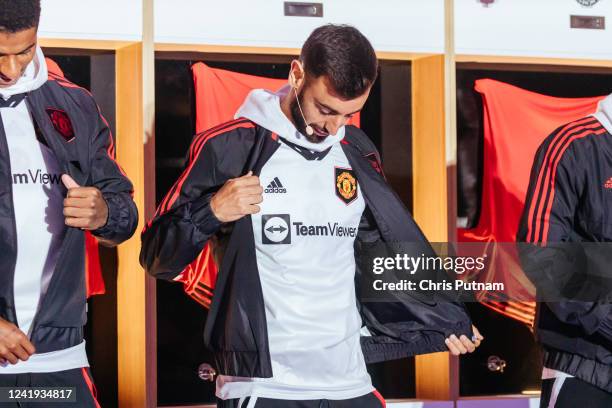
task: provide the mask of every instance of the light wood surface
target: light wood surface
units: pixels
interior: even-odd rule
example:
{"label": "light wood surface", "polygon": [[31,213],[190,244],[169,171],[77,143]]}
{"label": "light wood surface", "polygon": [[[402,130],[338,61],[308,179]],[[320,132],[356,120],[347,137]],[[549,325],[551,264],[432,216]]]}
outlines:
{"label": "light wood surface", "polygon": [[71,39],[44,38],[39,38],[38,42],[41,47],[54,48],[79,49],[92,50],[117,50],[135,43],[135,42],[126,41],[104,40]]}
{"label": "light wood surface", "polygon": [[118,322],[118,381],[119,407],[124,408],[151,408],[157,406],[156,361],[156,330],[155,283],[154,279],[146,275],[138,260],[140,249],[140,232],[144,224],[144,218],[150,218],[155,204],[154,187],[154,148],[153,115],[154,99],[153,46],[147,47],[147,43],[137,43],[116,50],[117,152],[118,160],[134,184],[134,199],[139,209],[140,217],[136,234],[128,241],[120,246],[118,250],[117,316]]}
{"label": "light wood surface", "polygon": [[[447,242],[455,239],[456,191],[455,173],[457,137],[456,128],[456,81],[454,19],[454,0],[445,0],[445,55],[434,56],[413,61],[412,105],[413,109],[413,177],[414,213],[415,219],[431,242]],[[416,396],[420,399],[453,400],[459,397],[459,368],[458,359],[446,352],[416,356],[415,360]]]}
{"label": "light wood surface", "polygon": [[[264,47],[240,46],[218,45],[196,44],[183,44],[161,43],[155,43],[155,50],[159,52],[181,52],[200,53],[223,54],[240,54],[263,55],[277,55],[296,56],[300,54],[300,49],[296,48]],[[397,52],[378,51],[377,55],[379,59],[392,60],[398,60],[409,61],[420,58],[429,56],[433,54]]]}
{"label": "light wood surface", "polygon": [[444,55],[418,59],[412,62],[412,69],[413,167],[413,177],[414,217],[431,242],[445,242],[447,237],[447,209],[446,194],[447,190],[446,171],[446,147],[445,124]]}
{"label": "light wood surface", "polygon": [[563,58],[531,57],[509,56],[472,55],[456,55],[456,62],[470,62],[496,64],[527,64],[548,65],[552,65],[584,67],[597,67],[612,68],[612,60],[575,59]]}
{"label": "light wood surface", "polygon": [[[413,150],[413,216],[431,242],[446,242],[448,226],[447,207],[447,198],[445,92],[444,85],[445,78],[444,63],[444,55],[417,59],[412,62]],[[452,361],[447,352],[416,356],[415,361],[417,398],[445,400],[450,398],[451,391],[450,365]]]}

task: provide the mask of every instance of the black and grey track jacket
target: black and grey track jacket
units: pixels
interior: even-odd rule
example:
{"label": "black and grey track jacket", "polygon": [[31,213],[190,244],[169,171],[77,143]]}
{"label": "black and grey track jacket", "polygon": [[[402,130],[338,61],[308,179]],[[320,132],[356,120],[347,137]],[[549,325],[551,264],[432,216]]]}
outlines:
{"label": "black and grey track jacket", "polygon": [[[163,201],[142,235],[141,263],[150,274],[160,279],[173,280],[199,255],[206,242],[218,234],[224,225],[216,219],[210,208],[210,197],[229,179],[241,176],[252,170],[256,176],[281,143],[277,135],[247,119],[238,119],[219,126],[196,136],[189,151],[189,160],[185,171]],[[224,248],[211,306],[205,326],[204,342],[214,353],[218,372],[223,375],[266,378],[272,376],[263,295],[257,267],[252,223],[249,215],[234,222]],[[471,322],[462,303],[437,299],[421,300],[402,293],[386,302],[362,302],[358,292],[358,306],[363,322],[372,336],[362,336],[362,349],[367,363],[447,350],[444,339],[452,334],[472,336]],[[363,256],[369,247],[378,243],[416,243],[425,255],[433,255],[433,250],[405,207],[386,181],[380,169],[378,152],[364,133],[355,127],[347,126],[342,146],[359,183],[366,205],[355,243],[357,289],[361,275],[372,269]]]}
{"label": "black and grey track jacket", "polygon": [[[544,351],[544,366],[569,374],[612,393],[612,305],[609,298],[612,279],[610,264],[601,264],[601,259],[609,259],[612,240],[612,137],[610,123],[605,113],[600,113],[564,125],[555,130],[538,149],[532,169],[528,193],[517,237],[522,263],[527,276],[535,283],[540,301],[536,318],[536,335]],[[608,96],[609,112],[612,116],[612,98]]]}
{"label": "black and grey track jacket", "polygon": [[[138,212],[131,195],[133,190],[132,184],[114,160],[114,143],[111,133],[92,96],[85,90],[50,72],[49,79],[41,87],[26,94],[15,95],[11,98],[24,98],[33,119],[38,139],[53,151],[64,173],[69,175],[81,186],[96,186],[102,193],[109,210],[107,224],[92,234],[116,245],[129,238],[137,227]],[[83,329],[86,319],[85,233],[77,228],[68,228],[61,246],[56,266],[47,290],[41,299],[31,327],[31,340],[38,353],[60,350],[80,344],[83,340]],[[17,240],[12,191],[12,176],[5,131],[0,117],[0,317],[17,325],[13,288],[17,249]]]}

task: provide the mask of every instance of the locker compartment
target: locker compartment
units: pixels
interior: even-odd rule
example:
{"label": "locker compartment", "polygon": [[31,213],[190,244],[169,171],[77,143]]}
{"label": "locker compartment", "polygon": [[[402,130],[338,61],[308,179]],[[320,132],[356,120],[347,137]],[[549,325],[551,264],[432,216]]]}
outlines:
{"label": "locker compartment", "polygon": [[[479,221],[481,202],[488,197],[481,198],[484,156],[483,149],[483,104],[481,95],[474,90],[474,81],[483,78],[495,79],[531,91],[549,96],[576,98],[606,95],[612,91],[612,69],[590,67],[508,64],[458,63],[457,68],[457,131],[458,175],[457,179],[458,199],[458,225],[472,229]],[[493,311],[482,305],[474,303],[469,305],[475,324],[485,336],[485,340],[479,349],[471,355],[462,357],[460,361],[460,396],[475,396],[530,393],[539,391],[541,373],[540,352],[529,327],[522,323]],[[500,370],[500,364],[506,365]]]}

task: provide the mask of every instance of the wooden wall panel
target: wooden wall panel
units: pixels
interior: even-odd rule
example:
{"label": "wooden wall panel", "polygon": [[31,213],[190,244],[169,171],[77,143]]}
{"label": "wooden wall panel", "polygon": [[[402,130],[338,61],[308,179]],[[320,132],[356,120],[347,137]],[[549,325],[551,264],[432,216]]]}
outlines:
{"label": "wooden wall panel", "polygon": [[412,106],[413,128],[413,175],[414,217],[431,242],[444,242],[447,238],[447,198],[445,120],[444,55],[415,59],[412,63]]}
{"label": "wooden wall panel", "polygon": [[[448,189],[447,166],[447,132],[445,56],[441,55],[417,59],[412,62],[413,174],[413,216],[431,242],[446,242],[448,238]],[[447,352],[417,356],[415,360],[417,399],[451,400],[458,394],[458,379],[457,360]]]}
{"label": "wooden wall panel", "polygon": [[117,158],[134,184],[134,198],[140,213],[139,225],[136,234],[118,248],[118,282],[117,286],[118,320],[118,368],[119,406],[123,408],[143,408],[156,407],[156,368],[155,285],[154,279],[146,275],[138,260],[140,249],[140,232],[144,224],[144,219],[151,216],[155,202],[154,195],[154,177],[152,170],[154,163],[154,145],[150,125],[146,118],[150,115],[148,108],[151,102],[144,99],[151,96],[144,90],[147,85],[145,81],[150,75],[145,75],[143,68],[143,43],[137,43],[117,50],[116,58],[117,120]]}

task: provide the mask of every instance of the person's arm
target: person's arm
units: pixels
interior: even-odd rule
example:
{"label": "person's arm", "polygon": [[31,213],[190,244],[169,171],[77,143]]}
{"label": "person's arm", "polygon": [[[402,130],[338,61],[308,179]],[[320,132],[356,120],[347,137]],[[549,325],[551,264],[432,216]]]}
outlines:
{"label": "person's arm", "polygon": [[[214,141],[202,140],[208,135],[204,134],[195,138],[192,144],[186,169],[161,203],[152,221],[147,225],[142,234],[142,246],[140,256],[140,262],[149,274],[160,279],[173,280],[199,255],[205,244],[223,223],[232,222],[246,215],[258,212],[263,192],[258,178],[250,172],[245,175],[240,174],[245,164],[247,150],[241,148],[240,142],[228,143],[222,139],[216,147]],[[218,137],[239,139],[250,129],[238,129],[232,134]],[[220,154],[224,159],[218,159]]]}
{"label": "person's arm", "polygon": [[[456,355],[471,353],[480,345],[484,338],[477,328],[473,324],[465,304],[461,300],[461,293],[454,291],[442,291],[433,293],[433,302],[418,302],[416,299],[407,303],[410,311],[426,330],[437,331],[443,335],[445,344],[451,354]],[[411,223],[412,236],[405,252],[410,253],[414,256],[424,255],[430,257],[438,256],[427,238],[411,215],[406,222]],[[440,282],[449,278],[446,271],[442,269],[429,271],[425,269],[416,272],[420,279],[430,279]]]}
{"label": "person's arm", "polygon": [[118,164],[115,160],[114,143],[110,130],[93,100],[90,101],[94,106],[92,115],[96,121],[93,137],[90,142],[91,171],[90,186],[80,186],[68,175],[63,175],[62,180],[68,191],[64,204],[64,213],[66,220],[66,225],[91,231],[101,244],[108,246],[115,246],[128,239],[134,234],[138,221],[138,210],[132,198],[133,186]]}
{"label": "person's arm", "polygon": [[597,303],[595,298],[589,299],[573,300],[569,294],[577,291],[571,286],[576,284],[588,286],[588,279],[576,279],[579,274],[583,274],[587,268],[584,248],[575,238],[575,218],[581,195],[583,194],[584,166],[571,143],[567,145],[562,144],[563,126],[545,140],[536,153],[531,173],[527,196],[517,236],[519,255],[524,272],[536,287],[539,300],[545,302],[547,306],[560,321],[580,327],[589,335],[596,331],[603,317],[603,311]]}
{"label": "person's arm", "polygon": [[[420,349],[410,353],[409,355],[425,352],[442,351],[445,347],[454,355],[471,353],[479,346],[484,338],[473,324],[464,304],[458,300],[458,296],[449,295],[445,293],[423,293],[417,290],[402,293],[399,297],[391,294],[383,301],[362,303],[361,313],[369,328],[374,333],[392,338],[401,338],[408,335],[402,330],[411,331],[412,344],[421,344]],[[435,252],[422,232],[407,210],[402,206],[397,222],[409,223],[410,236],[405,238],[407,242],[385,243],[370,209],[366,208],[360,222],[358,236],[356,242],[356,250],[359,254],[357,271],[359,287],[372,284],[371,279],[378,279],[363,275],[372,272],[372,258],[381,256],[392,257],[398,254],[437,256]],[[414,276],[415,282],[421,279],[431,279],[442,281],[445,271],[422,271]],[[392,314],[393,321],[412,322],[399,331],[397,325],[385,323]],[[434,278],[429,273],[435,273],[438,278]],[[397,276],[398,281],[406,276]],[[420,276],[426,272],[429,276]]]}

